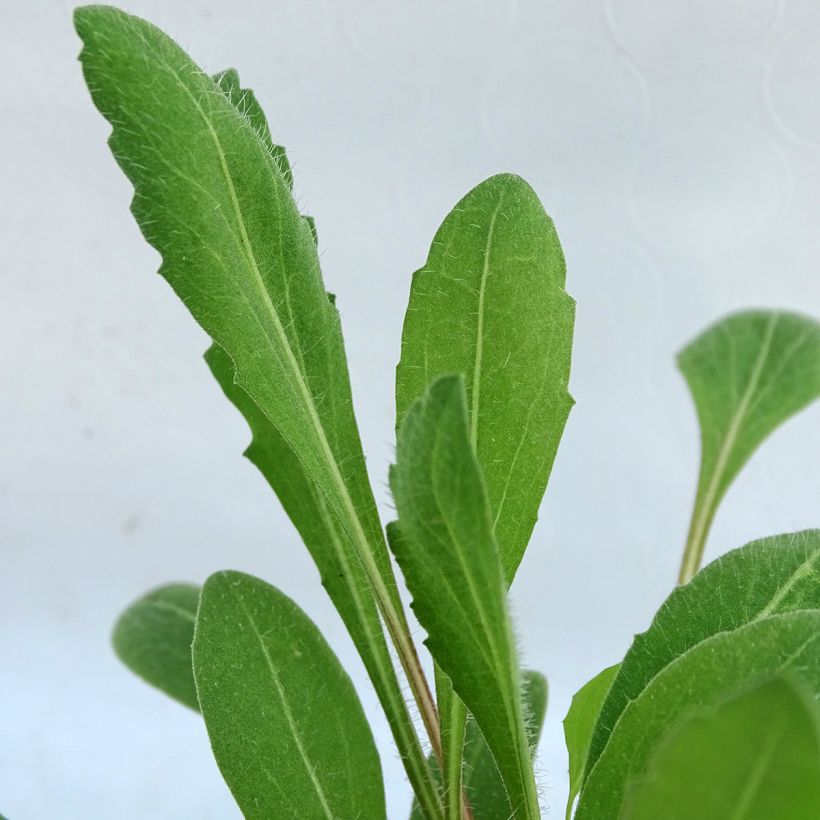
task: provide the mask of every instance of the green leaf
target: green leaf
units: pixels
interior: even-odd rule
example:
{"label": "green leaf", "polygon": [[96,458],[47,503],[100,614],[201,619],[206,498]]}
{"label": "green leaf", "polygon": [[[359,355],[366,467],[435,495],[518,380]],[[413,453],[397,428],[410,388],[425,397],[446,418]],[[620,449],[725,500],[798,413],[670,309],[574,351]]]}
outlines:
{"label": "green leaf", "polygon": [[[338,313],[323,287],[313,233],[294,203],[288,184],[264,139],[227,95],[169,38],[149,23],[108,7],[78,8],[74,21],[85,46],[79,57],[95,104],[114,127],[109,142],[115,158],[135,187],[132,210],[146,238],[162,254],[161,272],[211,338],[228,354],[236,367],[236,381],[289,444],[355,546],[389,629],[400,634],[405,626],[390,562],[367,475],[353,411]],[[405,658],[409,648],[399,645]]]}
{"label": "green leaf", "polygon": [[382,819],[386,818],[381,768],[372,735],[352,683],[315,625],[287,596],[261,580],[238,572],[220,572],[210,577],[203,587],[193,647],[193,663],[201,708],[217,763],[245,817],[268,820],[273,817]]}
{"label": "green leaf", "polygon": [[735,477],[763,440],[781,424],[820,396],[820,323],[809,317],[778,311],[746,311],[729,316],[708,329],[680,352],[678,364],[688,384],[696,406],[701,435],[701,466],[695,503],[680,577],[682,582],[689,581],[700,565],[710,526],[722,498]]}
{"label": "green leaf", "polygon": [[660,672],[636,699],[624,709],[607,744],[594,766],[588,773],[580,795],[575,820],[618,820],[621,816],[627,783],[647,774],[649,762],[669,728],[681,715],[701,707],[709,707],[746,685],[776,674],[791,675],[815,697],[820,697],[820,611],[795,611],[763,618],[733,631],[720,633],[698,644]]}
{"label": "green leaf", "polygon": [[244,391],[234,382],[234,366],[227,354],[215,344],[205,354],[206,361],[225,394],[245,418],[252,432],[252,441],[244,454],[260,471],[275,492],[310,552],[319,571],[322,583],[340,614],[363,660],[386,715],[415,792],[423,795],[428,812],[437,802],[428,765],[424,757],[411,716],[403,696],[365,573],[348,536],[314,484],[306,474],[294,451]]}
{"label": "green leaf", "polygon": [[593,733],[586,769],[587,776],[609,740],[613,728],[629,702],[638,697],[654,677],[694,646],[717,633],[732,630],[774,614],[796,610],[820,608],[820,529],[760,539],[728,553],[699,572],[690,584],[675,589],[659,610],[648,630],[636,637],[605,700]]}
{"label": "green leaf", "polygon": [[[464,745],[463,774],[463,787],[469,798],[474,820],[496,820],[513,816],[513,811],[492,754],[478,726],[472,717],[468,717],[466,724],[466,735]],[[526,725],[527,737],[533,757],[539,741],[546,711],[548,688],[546,678],[538,672],[527,670],[522,672],[522,704]],[[410,820],[422,820],[423,816],[419,804],[415,801]]]}
{"label": "green leaf", "polygon": [[402,352],[396,375],[397,417],[399,424],[413,401],[439,376],[460,372],[465,376],[472,441],[482,468],[507,584],[511,582],[529,541],[572,401],[568,391],[575,304],[565,291],[565,263],[555,228],[531,187],[519,177],[503,173],[481,183],[464,197],[449,214],[435,236],[425,266],[414,274],[402,338]]}
{"label": "green leaf", "polygon": [[517,816],[523,819],[540,816],[519,691],[520,683],[514,642],[506,606],[506,588],[493,529],[493,521],[478,463],[470,443],[465,389],[462,376],[451,376],[438,379],[407,413],[398,436],[397,463],[391,471],[391,484],[399,515],[399,525],[391,525],[391,544],[413,598],[413,608],[428,634],[427,644],[433,656],[477,722],[492,751]]}
{"label": "green leaf", "polygon": [[199,587],[191,584],[169,584],[151,591],[130,605],[117,620],[112,637],[113,646],[120,660],[135,674],[173,698],[198,712],[199,707],[192,669],[191,650],[200,591]]}
{"label": "green leaf", "polygon": [[714,708],[697,712],[669,734],[651,760],[646,777],[632,783],[628,791],[624,820],[741,820],[812,820],[820,807],[820,731],[817,705],[785,680],[775,678]]}
{"label": "green leaf", "polygon": [[565,739],[569,758],[569,792],[566,810],[567,820],[571,817],[573,804],[580,790],[594,727],[604,700],[619,670],[620,665],[616,664],[605,669],[585,684],[573,697],[570,708],[563,722]]}

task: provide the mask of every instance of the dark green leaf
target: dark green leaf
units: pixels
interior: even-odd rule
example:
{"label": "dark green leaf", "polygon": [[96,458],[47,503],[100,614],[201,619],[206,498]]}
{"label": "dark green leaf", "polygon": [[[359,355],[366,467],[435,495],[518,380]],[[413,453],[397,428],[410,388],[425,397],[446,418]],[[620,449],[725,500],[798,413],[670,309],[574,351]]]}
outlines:
{"label": "dark green leaf", "polygon": [[428,635],[427,646],[478,724],[494,756],[517,816],[523,819],[540,816],[520,697],[520,681],[514,641],[506,607],[506,588],[493,528],[493,521],[479,467],[470,442],[464,381],[460,375],[438,379],[406,414],[398,437],[397,463],[391,472],[391,484],[399,515],[399,526],[392,525],[391,543],[413,598],[413,607]]}
{"label": "dark green leaf", "polygon": [[714,708],[697,712],[667,736],[651,760],[645,778],[632,783],[628,791],[624,820],[783,820],[813,820],[820,810],[820,730],[817,704],[784,680],[776,678]]}
{"label": "dark green leaf", "polygon": [[115,651],[122,662],[137,675],[178,701],[198,711],[199,707],[192,669],[191,650],[200,591],[198,586],[187,584],[169,584],[153,590],[129,606],[116,622],[112,638]]}
{"label": "dark green leaf", "polygon": [[219,768],[246,818],[265,820],[272,818],[364,818],[385,819],[385,810],[381,768],[371,732],[351,682],[315,625],[289,598],[261,580],[236,572],[220,572],[210,577],[203,587],[193,647],[193,662],[202,712]]}
{"label": "dark green leaf", "polygon": [[519,177],[503,173],[484,181],[464,197],[449,214],[435,236],[425,267],[415,273],[403,329],[402,352],[396,379],[397,418],[399,423],[413,401],[439,376],[456,373],[465,374],[471,437],[483,472],[506,580],[511,582],[530,537],[572,401],[568,389],[575,304],[565,291],[565,263],[555,229],[531,187]]}
{"label": "dark green leaf", "polygon": [[580,790],[594,727],[602,705],[619,669],[619,665],[614,665],[605,669],[585,684],[574,696],[569,710],[563,722],[565,739],[569,758],[569,792],[566,811],[567,820],[571,817],[573,803]]}
{"label": "dark green leaf", "polygon": [[795,610],[820,608],[820,529],[762,539],[728,553],[699,572],[692,582],[675,590],[660,609],[648,630],[636,637],[606,698],[593,734],[586,770],[587,774],[596,762],[621,714],[629,702],[637,698],[654,677],[681,655],[702,641],[717,633],[735,629],[773,614]]}
{"label": "dark green leaf", "polygon": [[678,364],[688,384],[696,406],[701,432],[701,465],[697,493],[681,576],[681,582],[688,581],[699,567],[711,523],[721,500],[735,477],[764,439],[778,426],[820,396],[820,323],[809,317],[778,311],[748,311],[735,314],[718,322],[689,344],[678,356]]}
{"label": "dark green leaf", "polygon": [[683,715],[700,707],[710,707],[743,687],[776,674],[792,675],[813,697],[820,697],[820,611],[797,611],[767,617],[731,631],[720,633],[699,643],[658,674],[637,698],[624,709],[606,746],[592,769],[587,772],[574,820],[617,820],[621,817],[627,783],[647,775],[649,762],[669,728]]}

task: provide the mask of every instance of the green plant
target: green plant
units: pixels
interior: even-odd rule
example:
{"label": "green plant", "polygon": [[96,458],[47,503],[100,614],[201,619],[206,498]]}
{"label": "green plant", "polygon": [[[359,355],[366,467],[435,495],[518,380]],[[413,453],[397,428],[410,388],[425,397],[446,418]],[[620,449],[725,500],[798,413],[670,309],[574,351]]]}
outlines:
{"label": "green plant", "polygon": [[[397,374],[397,459],[389,478],[399,517],[384,530],[378,518],[356,427],[337,308],[321,282],[314,221],[298,212],[292,196],[292,174],[284,150],[273,142],[262,109],[232,69],[209,77],[170,39],[148,23],[110,7],[86,7],[75,12],[83,69],[94,103],[114,127],[109,142],[115,158],[135,187],[132,210],[147,240],[162,254],[161,272],[214,342],[205,357],[221,388],[247,421],[254,436],[246,454],[269,482],[302,537],[373,682],[415,795],[413,818],[533,819],[541,813],[532,762],[546,707],[546,680],[519,669],[505,597],[528,543],[572,402],[567,390],[575,306],[565,289],[565,264],[555,229],[529,185],[511,174],[492,177],[467,194],[446,218],[412,284]],[[605,670],[578,693],[565,722],[572,794],[566,811],[581,820],[673,818],[772,818],[814,818],[820,804],[820,530],[777,536],[739,548],[698,572],[711,521],[728,486],[757,446],[775,427],[820,395],[820,325],[810,318],[781,312],[755,311],[731,315],[686,347],[679,362],[695,399],[702,433],[702,468],[681,582],[618,666]],[[202,714],[220,770],[246,817],[254,818],[385,818],[379,755],[351,682],[317,629],[294,602],[258,578],[220,571],[198,588],[176,584],[153,591],[125,611],[114,632],[115,649],[135,673]],[[434,699],[397,588],[389,549],[403,574],[435,665]],[[423,744],[401,686],[406,679],[427,739]]]}

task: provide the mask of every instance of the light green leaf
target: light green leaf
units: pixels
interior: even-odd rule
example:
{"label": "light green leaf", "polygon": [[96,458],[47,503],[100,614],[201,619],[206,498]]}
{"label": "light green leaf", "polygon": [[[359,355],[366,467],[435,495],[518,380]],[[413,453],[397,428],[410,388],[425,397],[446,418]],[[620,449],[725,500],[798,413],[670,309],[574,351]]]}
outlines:
{"label": "light green leaf", "polygon": [[722,632],[698,644],[660,672],[635,700],[631,701],[623,711],[607,744],[594,766],[588,773],[580,795],[575,820],[618,820],[621,816],[627,783],[647,774],[649,762],[669,728],[682,714],[717,703],[742,687],[776,674],[791,675],[815,697],[820,697],[820,611],[795,611],[780,615],[773,615],[728,632]]}
{"label": "light green leaf", "polygon": [[382,820],[386,817],[381,768],[372,735],[351,682],[315,625],[287,596],[261,580],[236,572],[220,572],[210,577],[203,587],[193,647],[193,663],[201,708],[217,763],[245,817],[266,820],[273,818],[353,818]]}
{"label": "light green leaf", "polygon": [[605,669],[585,684],[573,697],[570,708],[563,722],[565,739],[569,758],[569,792],[566,810],[567,820],[571,817],[573,804],[580,790],[594,727],[602,705],[620,667],[616,664]]}
{"label": "light green leaf", "polygon": [[149,23],[108,7],[78,8],[74,21],[84,44],[80,57],[93,101],[114,127],[109,142],[115,158],[135,187],[132,210],[145,236],[164,258],[160,270],[203,328],[230,357],[236,368],[236,381],[287,441],[355,546],[389,629],[401,634],[404,620],[388,555],[366,471],[354,415],[338,314],[324,290],[313,233],[298,211],[270,147],[227,95],[169,38]]}
{"label": "light green leaf", "polygon": [[795,610],[820,608],[820,529],[760,539],[728,553],[699,572],[690,584],[675,589],[657,613],[649,629],[636,637],[605,700],[593,733],[586,769],[587,776],[610,738],[612,730],[628,703],[638,697],[654,677],[693,647],[713,635],[738,628],[771,615]]}
{"label": "light green leaf", "polygon": [[423,795],[428,812],[438,801],[427,764],[397,678],[364,570],[346,533],[303,468],[290,446],[233,379],[234,367],[228,355],[215,344],[205,354],[206,361],[225,394],[245,418],[252,432],[252,440],[245,452],[246,457],[258,468],[275,492],[308,548],[319,571],[322,583],[340,614],[364,662],[389,722],[400,753],[403,757],[415,792]]}
{"label": "light green leaf", "polygon": [[[512,817],[514,813],[491,752],[473,717],[468,717],[466,724],[466,736],[464,744],[463,773],[463,786],[471,805],[473,820],[495,820]],[[538,672],[527,670],[522,672],[522,705],[524,712],[528,742],[534,758],[540,737],[546,712],[548,688],[546,678]],[[422,820],[423,816],[418,803],[414,802],[410,820]]]}
{"label": "light green leaf", "polygon": [[392,525],[391,544],[413,597],[413,608],[428,634],[427,644],[433,656],[477,722],[492,751],[518,818],[532,818],[540,816],[519,691],[520,683],[514,641],[506,607],[506,588],[493,529],[493,521],[478,463],[470,443],[465,389],[462,376],[451,376],[437,380],[406,414],[398,438],[397,463],[391,472],[391,484],[399,515],[399,525]]}
{"label": "light green leaf", "polygon": [[688,384],[696,406],[701,434],[701,466],[696,497],[680,579],[684,583],[692,577],[700,565],[710,526],[722,498],[735,477],[764,439],[782,423],[820,396],[820,323],[809,317],[779,311],[746,311],[729,316],[708,329],[680,352],[678,364]]}
{"label": "light green leaf", "polygon": [[192,669],[191,650],[200,591],[199,587],[191,584],[169,584],[153,590],[130,605],[117,620],[112,637],[113,646],[120,660],[135,674],[173,698],[197,711],[199,707]]}
{"label": "light green leaf", "polygon": [[483,473],[507,584],[511,582],[530,537],[572,401],[568,389],[575,304],[565,291],[565,264],[555,228],[531,187],[519,177],[503,173],[481,183],[464,197],[449,214],[435,236],[425,266],[414,274],[403,332],[401,357],[396,376],[397,417],[399,424],[413,401],[439,376],[456,373],[465,374],[471,435]]}
{"label": "light green leaf", "polygon": [[775,678],[713,708],[697,712],[668,734],[650,762],[646,776],[629,786],[623,820],[766,820],[813,820],[820,808],[820,731],[817,705],[785,680]]}

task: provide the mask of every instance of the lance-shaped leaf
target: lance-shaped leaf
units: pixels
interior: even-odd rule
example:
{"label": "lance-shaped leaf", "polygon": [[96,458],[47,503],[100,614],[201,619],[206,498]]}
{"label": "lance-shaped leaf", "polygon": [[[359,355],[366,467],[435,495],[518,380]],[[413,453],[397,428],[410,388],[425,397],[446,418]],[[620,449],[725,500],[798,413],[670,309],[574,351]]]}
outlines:
{"label": "lance-shaped leaf", "polygon": [[84,44],[80,57],[93,102],[114,127],[108,142],[118,163],[136,188],[132,208],[144,236],[162,254],[161,272],[212,339],[232,358],[238,383],[287,442],[355,545],[388,625],[401,633],[403,619],[393,574],[366,471],[354,415],[338,314],[323,286],[313,234],[294,204],[289,185],[265,140],[251,124],[249,117],[167,36],[147,22],[106,6],[78,8],[74,21]]}
{"label": "lance-shaped leaf", "polygon": [[[466,722],[463,763],[463,788],[469,799],[473,820],[496,820],[513,816],[513,811],[492,754],[474,718],[468,717]],[[546,710],[548,689],[546,677],[532,670],[523,670],[522,675],[522,700],[528,741],[534,758],[542,731]],[[410,820],[423,820],[423,815],[418,801],[414,801]]]}
{"label": "lance-shaped leaf", "polygon": [[428,814],[438,801],[431,778],[431,771],[425,759],[386,644],[379,616],[362,566],[346,533],[314,484],[307,475],[292,449],[276,429],[235,381],[233,364],[225,352],[215,344],[205,354],[206,362],[226,395],[246,420],[252,432],[252,441],[244,454],[260,471],[275,492],[310,552],[319,571],[322,583],[340,614],[366,667],[389,722],[399,751],[403,758],[415,793],[422,795]]}
{"label": "lance-shaped leaf", "polygon": [[478,464],[470,442],[465,389],[462,376],[441,377],[406,414],[398,439],[397,463],[391,471],[391,486],[399,514],[399,525],[393,525],[391,543],[413,598],[413,608],[428,634],[427,644],[433,656],[477,722],[493,754],[517,817],[531,818],[540,816],[519,691],[520,681],[513,636],[506,606],[506,587],[493,530],[493,520]]}
{"label": "lance-shaped leaf", "polygon": [[572,401],[568,389],[575,304],[565,291],[565,263],[555,228],[531,187],[519,177],[503,173],[480,183],[456,205],[437,232],[424,267],[414,274],[402,338],[402,351],[396,378],[397,421],[438,376],[455,373],[465,374],[471,437],[482,469],[507,583],[511,582],[530,537]]}
{"label": "lance-shaped leaf", "polygon": [[820,697],[820,611],[797,611],[767,617],[738,629],[717,634],[689,650],[658,674],[639,696],[625,708],[601,755],[588,773],[580,794],[575,820],[617,820],[621,819],[628,782],[647,774],[650,761],[670,727],[681,715],[699,708],[712,706],[747,685],[777,674],[791,675],[814,697]]}
{"label": "lance-shaped leaf", "polygon": [[566,812],[567,820],[571,817],[573,804],[580,790],[590,745],[593,730],[602,705],[619,669],[619,665],[614,665],[605,669],[585,684],[573,697],[570,708],[563,722],[565,739],[569,758],[569,791]]}
{"label": "lance-shaped leaf", "polygon": [[746,311],[729,316],[708,329],[680,352],[678,364],[688,384],[696,406],[701,436],[701,464],[698,486],[681,574],[681,582],[689,581],[700,565],[709,530],[720,501],[738,473],[764,439],[778,426],[820,396],[820,324],[812,318],[791,313],[771,311]]}
{"label": "lance-shaped leaf", "polygon": [[210,577],[203,587],[193,647],[193,663],[201,708],[217,763],[245,818],[354,818],[382,820],[386,817],[381,767],[372,735],[351,682],[314,623],[289,598],[265,582],[239,572],[220,572]]}
{"label": "lance-shaped leaf", "polygon": [[129,606],[118,619],[112,635],[113,646],[120,660],[138,676],[175,699],[195,710],[199,709],[191,661],[191,649],[200,591],[199,587],[191,584],[169,584],[149,592]]}
{"label": "lance-shaped leaf", "polygon": [[796,610],[820,608],[820,529],[760,539],[728,553],[699,572],[689,584],[675,589],[659,610],[648,630],[635,638],[608,693],[594,730],[586,767],[587,775],[605,747],[620,716],[629,703],[641,694],[653,678],[688,650],[713,635],[735,629],[775,614]]}
{"label": "lance-shaped leaf", "polygon": [[668,735],[649,763],[647,775],[629,786],[623,820],[770,820],[809,820],[817,815],[820,803],[820,717],[816,703],[784,679],[774,678],[714,708],[697,712]]}

